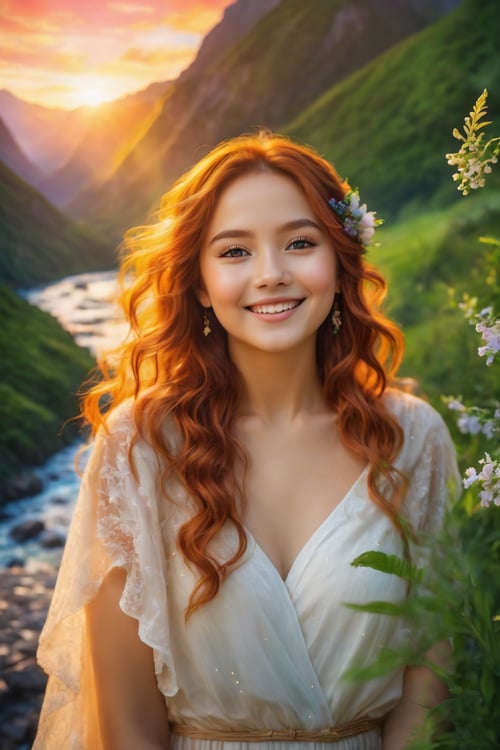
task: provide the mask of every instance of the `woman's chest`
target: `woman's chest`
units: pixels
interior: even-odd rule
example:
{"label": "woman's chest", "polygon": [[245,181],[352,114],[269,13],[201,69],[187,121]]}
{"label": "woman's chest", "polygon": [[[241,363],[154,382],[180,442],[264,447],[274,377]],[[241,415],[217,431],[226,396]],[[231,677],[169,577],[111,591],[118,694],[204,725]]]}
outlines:
{"label": "woman's chest", "polygon": [[345,448],[334,430],[323,430],[310,431],[307,435],[262,432],[259,436],[254,436],[246,443],[249,465],[245,481],[245,504],[243,522],[281,574],[285,578],[296,556],[307,540],[341,502],[362,473],[365,467],[365,461]]}

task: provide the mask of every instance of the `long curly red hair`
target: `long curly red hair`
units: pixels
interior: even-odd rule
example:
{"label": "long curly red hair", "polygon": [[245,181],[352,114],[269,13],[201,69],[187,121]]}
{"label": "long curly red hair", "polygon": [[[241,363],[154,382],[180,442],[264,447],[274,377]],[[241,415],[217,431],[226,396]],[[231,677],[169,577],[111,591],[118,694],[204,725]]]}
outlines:
{"label": "long curly red hair", "polygon": [[[203,310],[194,292],[201,287],[199,258],[206,232],[221,192],[236,178],[257,170],[271,170],[290,177],[304,193],[318,221],[331,236],[337,255],[339,281],[342,292],[342,334],[333,336],[329,319],[322,324],[317,335],[317,365],[327,401],[337,416],[343,442],[369,463],[368,484],[371,499],[392,517],[398,527],[397,515],[405,483],[392,464],[403,442],[402,430],[380,397],[394,376],[403,353],[402,333],[379,310],[387,288],[382,276],[364,260],[364,248],[344,231],[340,218],[327,204],[330,198],[341,200],[349,189],[331,164],[309,148],[268,132],[234,138],[216,147],[180,179],[162,199],[157,223],[131,230],[125,236],[126,255],[121,266],[122,293],[121,302],[133,334],[121,348],[112,368],[100,362],[100,379],[85,396],[82,412],[95,433],[119,404],[132,396],[137,430],[165,460],[161,486],[168,498],[168,473],[174,471],[197,506],[195,514],[181,527],[176,541],[186,560],[199,571],[199,580],[192,593],[186,616],[217,595],[220,585],[246,549],[247,540],[240,516],[245,491],[233,468],[245,464],[245,451],[234,435],[234,425],[243,383],[229,356],[225,331],[215,320],[209,341],[203,335]],[[209,549],[213,540],[228,521],[237,529],[239,544],[236,554],[229,560],[215,560]],[[167,419],[180,439],[174,452],[165,433]],[[389,487],[382,495],[380,479]]]}

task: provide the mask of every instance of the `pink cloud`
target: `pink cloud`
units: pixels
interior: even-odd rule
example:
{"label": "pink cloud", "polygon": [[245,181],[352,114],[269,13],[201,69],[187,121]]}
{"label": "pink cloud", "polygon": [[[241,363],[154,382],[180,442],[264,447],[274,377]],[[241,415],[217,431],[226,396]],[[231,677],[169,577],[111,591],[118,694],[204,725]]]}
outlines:
{"label": "pink cloud", "polygon": [[[54,89],[55,78],[77,79],[78,75],[99,74],[104,70],[114,70],[122,93],[124,78],[130,76],[130,90],[136,90],[154,80],[159,80],[164,69],[166,78],[176,77],[194,56],[203,36],[216,24],[232,0],[151,0],[84,0],[3,0],[0,32],[3,41],[0,56],[0,88],[7,88],[22,97],[24,92],[29,90],[32,101],[35,82],[40,92],[40,101],[46,100],[46,91]],[[53,105],[58,96],[54,94]]]}

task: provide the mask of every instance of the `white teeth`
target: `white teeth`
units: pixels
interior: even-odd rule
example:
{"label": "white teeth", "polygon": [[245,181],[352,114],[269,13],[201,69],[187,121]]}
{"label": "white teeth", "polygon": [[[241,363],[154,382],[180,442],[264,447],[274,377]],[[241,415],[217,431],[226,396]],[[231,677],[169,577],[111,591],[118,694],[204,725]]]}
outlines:
{"label": "white teeth", "polygon": [[255,305],[251,307],[252,311],[256,313],[264,314],[268,314],[279,313],[292,309],[298,306],[299,302],[297,301],[291,301],[289,302],[283,302],[274,304],[260,305]]}

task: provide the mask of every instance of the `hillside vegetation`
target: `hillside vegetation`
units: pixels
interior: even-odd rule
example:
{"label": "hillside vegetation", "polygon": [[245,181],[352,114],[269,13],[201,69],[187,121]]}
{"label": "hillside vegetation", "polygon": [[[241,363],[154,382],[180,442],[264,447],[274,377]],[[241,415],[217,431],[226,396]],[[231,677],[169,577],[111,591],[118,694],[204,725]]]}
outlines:
{"label": "hillside vegetation", "polygon": [[12,287],[27,287],[55,280],[64,276],[90,270],[104,270],[114,266],[114,256],[111,243],[103,241],[89,229],[71,220],[55,208],[38,192],[0,162],[0,282]]}
{"label": "hillside vegetation", "polygon": [[442,401],[442,395],[464,396],[468,402],[486,404],[500,399],[500,383],[494,369],[486,366],[484,357],[479,359],[477,352],[482,340],[456,306],[465,292],[478,298],[480,308],[493,304],[498,310],[498,302],[486,280],[486,260],[490,251],[488,246],[480,241],[481,236],[500,237],[500,191],[490,191],[487,187],[483,193],[461,198],[460,203],[445,210],[429,212],[395,224],[389,223],[377,231],[380,247],[373,247],[369,259],[383,271],[389,285],[386,309],[391,317],[402,326],[406,342],[406,352],[400,375],[417,379],[421,391],[445,417],[459,447],[459,459],[464,468],[474,462],[480,447],[480,439],[461,435],[457,431],[454,418]]}
{"label": "hillside vegetation", "polygon": [[62,330],[55,319],[32,306],[6,287],[0,287],[0,314],[2,322],[0,329],[0,349],[2,356],[0,391],[0,500],[5,479],[26,464],[39,463],[75,435],[75,426],[63,430],[64,422],[78,413],[77,390],[92,365],[92,360],[86,351],[76,346],[70,334]]}
{"label": "hillside vegetation", "polygon": [[489,118],[500,123],[500,56],[498,52],[498,30],[500,22],[500,6],[497,0],[464,0],[460,7],[424,30],[372,61],[369,65],[329,90],[284,130],[292,136],[316,147],[335,164],[340,172],[361,188],[362,197],[385,216],[395,216],[402,213],[433,210],[457,201],[459,197],[450,177],[450,170],[444,158],[444,153],[456,150],[451,130],[461,122],[484,87],[489,89]]}

